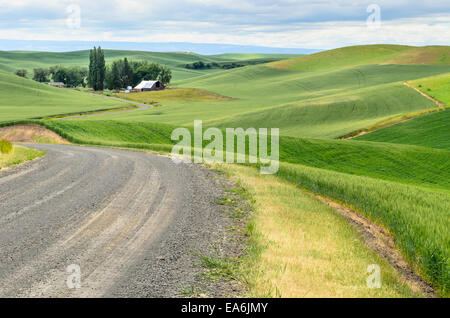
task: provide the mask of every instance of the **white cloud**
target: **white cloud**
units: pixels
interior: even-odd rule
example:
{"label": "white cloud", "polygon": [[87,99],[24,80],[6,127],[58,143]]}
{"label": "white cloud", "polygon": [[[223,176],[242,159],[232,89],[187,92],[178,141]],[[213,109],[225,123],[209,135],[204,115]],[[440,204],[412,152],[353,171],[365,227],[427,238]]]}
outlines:
{"label": "white cloud", "polygon": [[[52,2],[40,0],[29,1],[17,0],[13,2],[0,0],[0,38],[7,39],[44,40],[121,41],[148,42],[164,42],[225,43],[248,45],[259,45],[276,47],[329,48],[346,45],[372,43],[397,43],[415,45],[450,44],[450,1],[405,1],[370,0],[358,1],[328,0],[311,1],[281,0],[277,1],[267,0],[187,0],[145,1],[131,0],[127,1],[115,0],[61,0]],[[371,30],[366,27],[367,5],[374,2],[378,3],[381,8],[382,25],[380,29]],[[66,25],[67,14],[66,9],[68,4],[80,4],[82,23],[81,29],[68,29]]]}

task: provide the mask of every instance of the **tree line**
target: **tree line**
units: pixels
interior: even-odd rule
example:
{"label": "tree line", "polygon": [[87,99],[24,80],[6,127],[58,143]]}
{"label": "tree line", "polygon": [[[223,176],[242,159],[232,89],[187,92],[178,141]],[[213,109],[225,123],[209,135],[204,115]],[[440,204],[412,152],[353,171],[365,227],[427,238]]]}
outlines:
{"label": "tree line", "polygon": [[165,85],[169,83],[172,77],[171,70],[168,68],[157,63],[151,63],[147,61],[130,61],[126,58],[116,60],[109,65],[105,64],[104,54],[101,48],[94,48],[90,53],[89,78],[88,85],[95,90],[101,90],[105,87],[111,90],[126,88],[129,86],[134,87],[143,80],[158,80]]}
{"label": "tree line", "polygon": [[[216,63],[218,62],[205,63],[202,61],[198,61],[193,63],[187,64],[185,64],[185,68],[190,69],[202,70],[203,69],[210,69],[214,68],[229,69],[241,67],[243,67],[247,65],[251,65],[252,63],[248,61],[243,62],[245,63],[231,62],[224,62]],[[256,62],[252,64],[259,64],[259,63],[255,61]]]}
{"label": "tree line", "polygon": [[[171,82],[172,76],[171,70],[167,67],[159,64],[146,61],[130,61],[126,58],[113,61],[110,65],[106,65],[104,51],[99,47],[95,47],[90,51],[89,58],[89,68],[55,66],[48,68],[35,68],[33,71],[33,80],[40,82],[62,82],[68,87],[87,86],[97,91],[107,88],[111,90],[126,88],[130,86],[134,87],[143,80],[158,80],[165,85]],[[24,69],[15,70],[15,75],[26,77],[28,72]]]}
{"label": "tree line", "polygon": [[105,85],[109,90],[116,89],[125,88],[129,86],[134,87],[143,80],[157,80],[165,85],[169,83],[172,77],[171,70],[168,68],[157,63],[151,63],[147,61],[130,61],[126,58],[115,61],[106,68]]}
{"label": "tree line", "polygon": [[[33,71],[33,80],[40,82],[62,82],[68,87],[86,86],[87,68],[79,67],[65,67],[56,65],[48,68],[35,68]],[[18,70],[14,73],[19,76],[26,77],[28,71],[24,70]]]}
{"label": "tree line", "polygon": [[200,70],[207,69],[230,69],[247,66],[248,65],[254,65],[275,61],[278,59],[266,58],[268,59],[263,59],[247,60],[235,62],[214,62],[206,63],[202,61],[198,61],[184,65],[185,68],[190,69]]}

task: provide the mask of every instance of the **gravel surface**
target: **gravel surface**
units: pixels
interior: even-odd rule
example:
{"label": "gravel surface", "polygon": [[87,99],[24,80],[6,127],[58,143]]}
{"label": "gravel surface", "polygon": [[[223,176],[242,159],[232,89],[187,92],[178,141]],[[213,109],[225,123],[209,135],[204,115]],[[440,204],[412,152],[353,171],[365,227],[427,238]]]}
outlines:
{"label": "gravel surface", "polygon": [[[64,145],[46,145],[28,144],[29,147],[47,151],[47,155],[39,160],[0,172],[0,297],[170,297],[182,295],[182,289],[205,285],[195,253],[211,254],[212,246],[218,244],[224,256],[236,253],[236,248],[225,242],[231,241],[228,228],[232,225],[216,203],[230,184],[222,177],[202,167],[192,164],[175,164],[169,158],[137,152],[113,149]],[[66,281],[70,274],[66,269],[71,264],[79,265],[81,273],[81,288],[68,288]],[[226,285],[220,284],[215,287],[209,284],[207,296],[231,295]]]}

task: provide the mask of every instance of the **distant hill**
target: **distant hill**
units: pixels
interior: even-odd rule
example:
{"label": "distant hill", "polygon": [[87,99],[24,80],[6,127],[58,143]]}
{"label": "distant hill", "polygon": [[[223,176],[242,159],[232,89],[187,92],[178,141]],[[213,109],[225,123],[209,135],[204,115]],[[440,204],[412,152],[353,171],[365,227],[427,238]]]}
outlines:
{"label": "distant hill", "polygon": [[[152,52],[121,50],[105,50],[105,57],[107,63],[126,57],[130,60],[145,60],[162,64],[169,66],[172,70],[174,80],[179,80],[205,74],[205,72],[216,72],[219,70],[192,70],[182,67],[186,64],[201,61],[205,63],[216,62],[220,63],[226,61],[241,61],[265,58],[280,60],[279,59],[296,57],[297,55],[284,54],[280,55],[267,54],[242,54],[236,53],[229,56],[225,55],[214,56],[210,56],[187,52]],[[0,69],[13,73],[16,69],[23,68],[28,70],[29,76],[31,76],[33,68],[42,67],[47,67],[55,65],[76,66],[82,66],[87,67],[89,62],[89,50],[66,52],[41,52],[19,51],[0,51]]]}
{"label": "distant hill", "polygon": [[310,54],[320,51],[320,49],[290,48],[270,47],[263,46],[243,45],[228,44],[206,43],[174,42],[138,42],[116,41],[57,41],[31,40],[16,40],[0,39],[0,46],[3,50],[28,51],[65,52],[90,49],[94,46],[100,46],[105,49],[120,50],[150,51],[153,52],[195,52],[201,54],[207,55],[229,53],[247,53],[280,54]]}
{"label": "distant hill", "polygon": [[450,65],[450,46],[434,46],[418,47],[395,45],[365,45],[361,46],[353,46],[336,49],[317,53],[297,58],[270,63],[271,67],[288,70],[307,71],[334,68],[348,66],[354,66],[368,64],[415,64],[438,65]]}
{"label": "distant hill", "polygon": [[32,80],[20,77],[8,72],[0,71],[0,122],[12,120],[41,117],[69,113],[128,106],[123,103],[93,96],[76,90],[52,87],[46,84],[39,83]]}

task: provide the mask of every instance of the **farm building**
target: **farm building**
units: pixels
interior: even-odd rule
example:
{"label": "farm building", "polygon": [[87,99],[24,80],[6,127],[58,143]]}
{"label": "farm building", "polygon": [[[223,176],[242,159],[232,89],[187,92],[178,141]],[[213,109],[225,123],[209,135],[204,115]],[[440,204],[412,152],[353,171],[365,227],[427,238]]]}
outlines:
{"label": "farm building", "polygon": [[166,87],[159,81],[143,81],[137,85],[133,90],[141,92],[144,91],[162,90]]}
{"label": "farm building", "polygon": [[60,88],[64,87],[65,84],[62,82],[48,82],[48,85],[55,87],[60,87]]}

